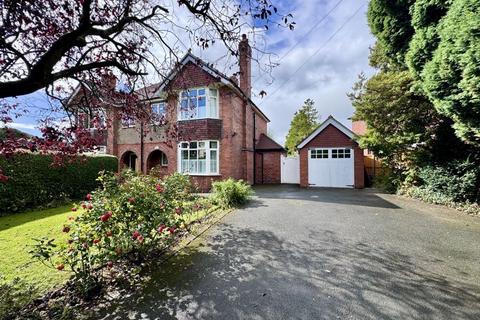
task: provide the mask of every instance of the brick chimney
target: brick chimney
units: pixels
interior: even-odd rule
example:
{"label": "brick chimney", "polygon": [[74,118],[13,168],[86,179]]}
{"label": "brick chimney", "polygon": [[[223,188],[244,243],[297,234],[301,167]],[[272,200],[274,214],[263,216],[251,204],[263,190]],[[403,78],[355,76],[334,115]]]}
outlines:
{"label": "brick chimney", "polygon": [[247,38],[246,34],[242,34],[242,39],[239,44],[238,50],[239,52],[239,61],[240,87],[247,97],[251,98],[251,88],[252,90],[251,81],[251,57],[252,51]]}

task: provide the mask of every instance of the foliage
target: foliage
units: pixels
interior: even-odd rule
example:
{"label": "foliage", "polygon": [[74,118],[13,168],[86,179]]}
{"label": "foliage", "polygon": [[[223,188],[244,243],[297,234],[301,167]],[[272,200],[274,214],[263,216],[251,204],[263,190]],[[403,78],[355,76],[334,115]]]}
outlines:
{"label": "foliage", "polygon": [[412,25],[415,31],[410,43],[408,51],[405,56],[406,62],[412,74],[416,79],[420,78],[424,66],[427,61],[431,60],[433,53],[436,49],[440,40],[438,33],[438,24],[447,11],[451,1],[439,0],[416,0],[411,9],[412,21]]}
{"label": "foliage", "polygon": [[17,277],[12,280],[7,280],[4,276],[0,274],[0,319],[14,319],[16,314],[25,304],[30,302],[32,298],[36,295],[36,287],[23,281],[21,278]]}
{"label": "foliage", "polygon": [[418,170],[417,176],[410,181],[406,185],[411,185],[422,186],[424,190],[428,190],[431,194],[434,192],[440,194],[454,202],[480,202],[480,169],[474,161],[468,159],[464,161],[455,160],[445,166],[427,166]]}
{"label": "foliage", "polygon": [[473,0],[455,0],[447,13],[440,23],[438,32],[440,41],[437,48],[433,54],[432,59],[426,63],[423,72],[424,81],[423,88],[439,112],[449,117],[453,120],[457,135],[466,141],[480,145],[480,33],[480,2]]}
{"label": "foliage", "polygon": [[405,186],[400,189],[399,193],[407,196],[413,198],[429,203],[447,206],[472,215],[480,215],[480,205],[477,203],[463,202],[459,202],[455,201],[451,198],[442,193],[423,186]]}
{"label": "foliage", "polygon": [[411,24],[410,9],[415,0],[399,0],[395,1],[377,0],[373,0],[369,2],[368,15],[368,22],[371,30],[384,50],[385,54],[399,65],[404,65],[404,54],[408,51],[409,42],[414,32]]}
{"label": "foliage", "polygon": [[318,112],[315,107],[313,99],[307,99],[302,107],[295,113],[290,125],[290,128],[286,137],[286,148],[289,155],[294,154],[297,150],[296,148],[299,143],[314,130],[319,125],[318,120],[319,119]]}
{"label": "foliage", "polygon": [[116,157],[107,156],[78,157],[62,166],[52,166],[54,156],[29,153],[18,153],[10,158],[0,157],[0,167],[3,168],[3,172],[8,178],[4,183],[0,182],[0,215],[8,213],[17,212],[30,208],[48,205],[56,201],[64,201],[68,199],[80,199],[88,192],[98,186],[97,178],[99,171],[116,171],[118,166]]}
{"label": "foliage", "polygon": [[238,207],[248,202],[253,193],[253,191],[250,185],[241,180],[237,181],[232,178],[229,178],[223,181],[218,181],[213,183],[212,186],[214,200],[223,208],[229,208]]}
{"label": "foliage", "polygon": [[[169,2],[154,0],[130,0],[126,1],[106,0],[60,0],[26,1],[6,0],[0,2],[0,125],[12,122],[15,117],[28,113],[37,108],[18,97],[43,90],[45,95],[49,97],[47,107],[43,108],[38,123],[44,137],[27,139],[13,137],[0,141],[0,154],[10,154],[21,148],[33,151],[54,151],[60,154],[74,155],[79,152],[92,151],[101,142],[99,135],[84,127],[75,115],[79,112],[93,116],[99,122],[98,110],[114,105],[119,117],[145,121],[145,117],[153,115],[140,102],[151,97],[151,79],[165,78],[170,70],[176,66],[178,59],[188,47],[206,49],[219,44],[225,52],[237,56],[238,44],[243,33],[254,32],[257,28],[282,27],[293,30],[295,26],[292,15],[281,10],[270,0],[237,1],[231,0],[181,0]],[[185,48],[179,48],[177,39],[190,39],[190,43],[181,42]],[[103,130],[112,123],[105,123],[94,128]],[[271,70],[271,64],[263,64],[266,73]],[[116,85],[117,79],[121,79],[121,91]]]}
{"label": "foliage", "polygon": [[425,0],[393,1],[375,0],[370,2],[368,16],[371,29],[383,49],[386,56],[397,61],[402,66],[407,65],[412,77],[418,81],[419,87],[432,103],[437,111],[453,121],[453,126],[458,137],[467,142],[476,145],[480,145],[480,89],[478,85],[480,81],[480,37],[478,31],[480,27],[480,3],[475,0]]}
{"label": "foliage", "polygon": [[98,178],[102,187],[87,195],[81,206],[84,210],[78,217],[63,226],[63,231],[69,235],[68,245],[59,245],[49,238],[38,239],[35,247],[32,251],[33,256],[48,265],[59,270],[69,270],[73,272],[73,282],[80,293],[87,297],[95,293],[101,285],[102,273],[96,271],[103,268],[111,269],[121,259],[128,259],[141,262],[154,251],[171,242],[175,234],[184,227],[184,217],[194,211],[202,209],[189,192],[190,186],[186,184],[185,176],[178,173],[161,180],[153,176],[139,175],[126,170],[120,176],[109,173],[103,174]]}
{"label": "foliage", "polygon": [[367,81],[360,79],[360,83],[356,85],[355,91],[349,95],[355,108],[354,120],[364,120],[367,124],[367,132],[359,140],[361,146],[370,150],[393,168],[407,168],[411,162],[418,162],[419,158],[424,154],[440,122],[439,118],[428,99],[414,92],[414,81],[407,71],[382,71],[375,75]]}

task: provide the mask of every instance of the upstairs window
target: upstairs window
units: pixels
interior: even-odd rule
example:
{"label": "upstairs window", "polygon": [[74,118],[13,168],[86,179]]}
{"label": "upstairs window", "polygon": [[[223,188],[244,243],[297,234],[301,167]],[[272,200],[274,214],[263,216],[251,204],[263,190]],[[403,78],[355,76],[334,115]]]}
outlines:
{"label": "upstairs window", "polygon": [[121,120],[121,124],[123,128],[131,128],[135,127],[135,119],[131,116],[127,115],[123,115]]}
{"label": "upstairs window", "polygon": [[179,120],[190,120],[206,118],[218,118],[218,89],[202,88],[196,88],[187,90],[181,92],[179,97],[180,101]]}
{"label": "upstairs window", "polygon": [[84,112],[78,112],[77,117],[78,125],[85,129],[96,129],[105,127],[106,123],[105,116],[104,112],[101,110],[97,110],[92,113]]}
{"label": "upstairs window", "polygon": [[166,117],[167,111],[167,106],[166,102],[162,101],[162,102],[151,103],[152,118],[152,121],[154,125],[161,125],[164,121]]}

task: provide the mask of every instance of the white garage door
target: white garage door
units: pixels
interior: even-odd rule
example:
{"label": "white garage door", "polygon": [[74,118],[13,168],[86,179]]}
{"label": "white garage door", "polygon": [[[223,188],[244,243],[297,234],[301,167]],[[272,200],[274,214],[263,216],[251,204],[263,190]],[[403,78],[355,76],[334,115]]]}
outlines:
{"label": "white garage door", "polygon": [[308,178],[310,186],[327,187],[343,187],[352,188],[354,185],[354,158],[353,149],[347,148],[311,148],[308,153]]}

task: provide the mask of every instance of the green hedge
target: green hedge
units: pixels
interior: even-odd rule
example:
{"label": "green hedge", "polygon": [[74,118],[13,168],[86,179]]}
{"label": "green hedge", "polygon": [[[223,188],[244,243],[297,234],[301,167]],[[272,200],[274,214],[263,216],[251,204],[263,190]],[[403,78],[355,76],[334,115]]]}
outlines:
{"label": "green hedge", "polygon": [[117,158],[112,156],[89,156],[79,157],[74,161],[61,166],[53,166],[53,160],[51,155],[46,155],[22,153],[9,158],[0,157],[0,167],[5,175],[9,177],[7,182],[0,182],[0,216],[41,206],[48,206],[55,202],[71,199],[80,199],[98,186],[97,178],[100,171],[117,171],[118,163]]}

